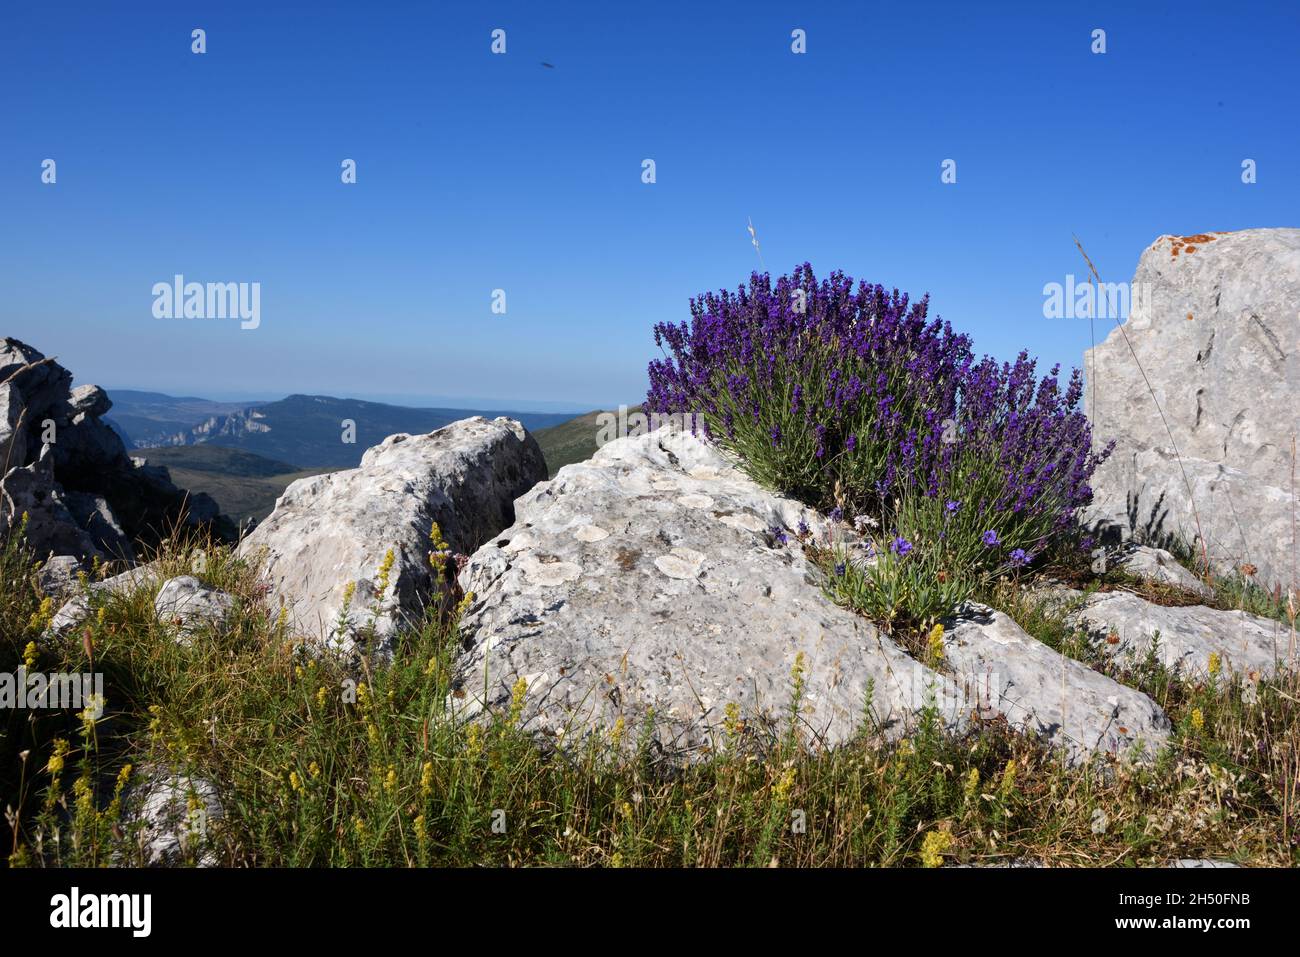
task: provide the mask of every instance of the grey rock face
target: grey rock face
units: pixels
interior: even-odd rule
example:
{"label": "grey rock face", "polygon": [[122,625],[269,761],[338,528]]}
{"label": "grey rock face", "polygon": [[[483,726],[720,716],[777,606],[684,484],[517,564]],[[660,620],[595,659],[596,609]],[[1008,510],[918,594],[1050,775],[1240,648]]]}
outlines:
{"label": "grey rock face", "polygon": [[213,849],[212,830],[224,817],[224,808],[216,787],[209,781],[171,772],[156,766],[148,766],[138,771],[138,783],[131,786],[124,797],[122,822],[125,830],[137,842],[144,865],[152,867],[185,865],[192,862],[201,867],[217,866],[218,861]]}
{"label": "grey rock face", "polygon": [[71,373],[53,361],[42,361],[47,358],[36,350],[16,339],[5,337],[0,339],[0,382],[6,381],[15,386],[23,398],[23,403],[27,410],[25,422],[28,428],[37,427],[47,418],[57,419],[63,415],[72,379]]}
{"label": "grey rock face", "polygon": [[[1094,747],[1122,750],[1141,736],[1152,748],[1164,739],[1162,714],[1151,701],[1062,658],[1001,619],[990,632],[972,621],[953,638],[954,673],[942,676],[920,664],[859,616],[829,602],[794,536],[782,547],[768,529],[794,529],[804,520],[815,538],[827,532],[821,518],[798,503],[767,492],[730,465],[715,449],[687,433],[663,431],[608,443],[587,463],[567,466],[516,503],[516,524],[473,554],[459,582],[475,596],[461,628],[467,650],[460,661],[453,705],[469,716],[508,710],[517,681],[525,684],[521,725],[560,746],[575,746],[591,733],[609,733],[620,718],[630,737],[649,720],[656,745],[665,756],[689,762],[718,748],[726,707],[734,703],[749,728],[771,733],[788,720],[794,662],[802,652],[804,692],[800,722],[810,743],[842,745],[861,729],[869,712],[888,738],[908,733],[923,706],[934,705],[948,728],[963,727],[973,710],[1005,712],[1013,724],[1044,734],[1080,757]],[[990,667],[1009,679],[991,701],[983,695]],[[1064,671],[1071,700],[1062,714],[1059,682]]]}
{"label": "grey rock face", "polygon": [[[1212,562],[1221,569],[1254,563],[1264,587],[1293,585],[1297,559],[1293,536],[1297,516],[1291,488],[1291,443],[1300,426],[1300,229],[1258,229],[1191,237],[1161,237],[1142,254],[1134,279],[1134,302],[1128,321],[1085,356],[1084,372],[1097,384],[1085,390],[1096,436],[1117,439],[1116,453],[1093,476],[1094,504],[1086,517],[1158,546],[1175,536],[1190,543],[1202,537]],[[1139,362],[1170,425],[1172,442],[1139,367]]]}
{"label": "grey rock face", "polygon": [[155,599],[155,611],[160,620],[177,625],[183,638],[188,639],[204,628],[222,624],[234,605],[234,599],[227,593],[204,586],[196,577],[183,576],[167,580],[162,586]]}
{"label": "grey rock face", "polygon": [[100,553],[110,558],[134,562],[135,554],[130,539],[123,530],[107,500],[101,496],[80,492],[65,492],[63,498],[76,524],[86,532]]}
{"label": "grey rock face", "polygon": [[[86,619],[90,611],[90,602],[85,593],[77,593],[56,612],[42,637],[43,641],[57,640],[66,636]],[[152,585],[158,577],[156,568],[151,563],[137,566],[123,573],[89,585],[89,591],[93,594],[107,594],[116,595],[128,593],[134,589]]]}
{"label": "grey rock face", "polygon": [[[359,468],[306,478],[291,484],[279,500],[273,513],[240,544],[240,553],[256,561],[269,585],[272,608],[283,601],[295,631],[351,648],[358,632],[372,625],[380,638],[390,637],[406,617],[418,615],[433,591],[434,571],[429,558],[431,526],[437,521],[449,546],[468,553],[514,520],[513,501],[547,475],[543,458],[535,440],[514,420],[471,417],[425,435],[396,434],[366,452]],[[377,596],[378,571],[390,548],[395,556],[386,593]],[[345,591],[351,583],[356,588],[347,615],[343,615]]]}
{"label": "grey rock face", "polygon": [[26,430],[22,428],[24,406],[22,397],[13,383],[0,384],[0,477],[10,468],[20,465],[27,460]]}
{"label": "grey rock face", "polygon": [[727,704],[736,704],[750,729],[761,731],[780,721],[792,698],[791,671],[802,651],[806,686],[802,723],[826,744],[841,744],[859,730],[868,707],[897,735],[924,697],[924,684],[938,680],[863,620],[823,597],[799,548],[777,546],[766,531],[771,527],[795,528],[802,517],[818,533],[822,522],[798,503],[773,496],[728,465],[715,451],[686,433],[660,432],[608,443],[589,462],[563,467],[552,481],[539,485],[516,503],[516,522],[473,555],[459,582],[476,596],[461,629],[468,648],[459,665],[460,688],[454,701],[466,714],[508,709],[516,681],[527,683],[522,724],[539,735],[576,744],[592,731],[610,733],[620,717],[631,739],[651,720],[655,745],[673,758],[693,759],[716,747]]}
{"label": "grey rock face", "polygon": [[1199,579],[1166,550],[1147,546],[1138,546],[1120,562],[1120,567],[1131,574],[1151,582],[1173,586],[1206,598],[1213,597],[1213,589]]}
{"label": "grey rock face", "polygon": [[0,481],[0,535],[22,526],[26,516],[25,539],[37,557],[43,559],[53,555],[70,555],[79,559],[104,558],[91,535],[79,525],[66,504],[62,490],[55,481],[50,457],[46,455],[29,465],[12,468]]}
{"label": "grey rock face", "polygon": [[977,684],[982,677],[994,710],[1003,713],[1011,726],[1045,740],[1050,746],[1062,749],[1073,763],[1086,760],[1094,751],[1150,759],[1167,740],[1171,724],[1159,706],[1146,695],[1125,686],[1058,653],[1030,636],[1005,614],[971,602],[945,623],[944,659],[956,673],[969,676],[968,683]]}
{"label": "grey rock face", "polygon": [[78,587],[78,573],[89,570],[74,556],[64,555],[51,558],[41,566],[38,575],[38,583],[42,593],[56,599],[63,599]]}
{"label": "grey rock face", "polygon": [[112,402],[107,392],[97,385],[87,384],[72,389],[69,398],[69,404],[74,411],[94,417],[100,417],[107,413],[112,407]]}
{"label": "grey rock face", "polygon": [[[1158,659],[1171,670],[1193,677],[1207,675],[1211,653],[1218,654],[1223,673],[1269,677],[1280,667],[1293,667],[1290,629],[1277,621],[1236,611],[1215,610],[1204,606],[1159,606],[1130,593],[1116,591],[1093,594],[1071,618],[1095,634],[1098,648],[1131,664],[1145,660],[1154,645]],[[1108,636],[1119,639],[1115,644],[1107,640]]]}
{"label": "grey rock face", "polygon": [[51,553],[85,561],[95,558],[134,560],[134,541],[154,542],[180,522],[207,526],[220,538],[234,539],[234,526],[220,517],[216,503],[205,495],[190,495],[172,484],[166,470],[145,468],[129,458],[119,436],[98,417],[112,406],[106,392],[93,384],[71,389],[71,373],[18,340],[0,338],[0,536],[18,524],[24,509],[29,511],[28,543],[42,559]]}
{"label": "grey rock face", "polygon": [[1209,859],[1179,859],[1167,864],[1169,868],[1188,869],[1235,869],[1241,866],[1233,862]]}

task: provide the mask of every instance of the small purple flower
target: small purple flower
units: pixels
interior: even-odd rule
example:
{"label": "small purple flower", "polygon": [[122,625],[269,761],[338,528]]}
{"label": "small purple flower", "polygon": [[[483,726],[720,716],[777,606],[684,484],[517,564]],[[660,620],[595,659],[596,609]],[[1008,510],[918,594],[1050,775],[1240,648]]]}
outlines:
{"label": "small purple flower", "polygon": [[845,443],[845,447],[847,451],[852,451],[856,448],[857,442],[857,438],[855,434],[850,434]]}
{"label": "small purple flower", "polygon": [[830,520],[834,523],[839,523],[843,521],[843,512],[841,507],[835,506],[829,514]]}
{"label": "small purple flower", "polygon": [[774,526],[769,529],[769,533],[777,545],[785,545],[788,541],[788,537],[784,529],[779,526]]}
{"label": "small purple flower", "polygon": [[983,535],[981,539],[984,545],[992,547],[999,544],[999,539],[996,530],[988,530]]}
{"label": "small purple flower", "polygon": [[945,507],[946,512],[950,514],[955,514],[960,510],[961,502],[954,500],[950,500],[946,502]]}
{"label": "small purple flower", "polygon": [[834,570],[836,577],[844,577],[846,573],[846,563],[840,562],[835,565]]}
{"label": "small purple flower", "polygon": [[902,536],[898,536],[893,539],[890,546],[891,550],[901,557],[905,556],[913,550],[913,545]]}
{"label": "small purple flower", "polygon": [[1024,565],[1028,562],[1028,556],[1024,549],[1017,548],[1011,552],[1010,559],[1013,565],[1018,567]]}
{"label": "small purple flower", "polygon": [[810,529],[806,522],[801,518],[798,524],[798,535],[800,538],[807,537],[810,533]]}
{"label": "small purple flower", "polygon": [[782,432],[779,426],[771,426],[770,435],[771,443],[774,448],[781,446]]}

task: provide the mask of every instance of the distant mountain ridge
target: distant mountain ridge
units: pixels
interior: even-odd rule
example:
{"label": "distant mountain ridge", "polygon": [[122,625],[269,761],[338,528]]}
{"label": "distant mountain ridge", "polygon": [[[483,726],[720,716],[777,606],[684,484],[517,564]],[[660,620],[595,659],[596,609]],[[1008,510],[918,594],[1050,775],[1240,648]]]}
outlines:
{"label": "distant mountain ridge", "polygon": [[278,401],[238,405],[189,397],[177,398],[155,393],[121,390],[110,395],[115,404],[108,420],[130,446],[137,449],[212,444],[240,449],[299,468],[346,468],[358,465],[364,451],[394,433],[425,433],[476,414],[491,418],[502,415],[517,419],[532,432],[571,420],[571,414],[440,408],[413,408],[359,400],[295,394]]}

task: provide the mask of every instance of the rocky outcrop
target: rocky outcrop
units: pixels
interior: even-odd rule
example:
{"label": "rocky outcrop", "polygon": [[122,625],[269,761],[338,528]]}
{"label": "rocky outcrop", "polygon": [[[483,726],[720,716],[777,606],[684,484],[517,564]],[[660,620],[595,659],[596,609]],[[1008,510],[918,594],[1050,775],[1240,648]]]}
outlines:
{"label": "rocky outcrop", "polygon": [[1125,572],[1152,583],[1177,588],[1203,598],[1213,598],[1214,590],[1199,579],[1166,550],[1149,546],[1137,546],[1121,558],[1118,565]]}
{"label": "rocky outcrop", "polygon": [[1125,755],[1139,750],[1150,758],[1167,740],[1171,724],[1159,706],[1146,695],[1121,684],[1057,652],[1030,636],[1005,614],[971,602],[947,621],[943,644],[944,661],[957,673],[972,676],[985,676],[993,707],[1005,716],[1011,726],[1042,739],[1077,763],[1096,751]]}
{"label": "rocky outcrop", "polygon": [[42,636],[43,641],[57,640],[68,635],[89,616],[91,608],[91,598],[124,595],[137,588],[150,587],[157,581],[158,573],[153,563],[137,566],[125,572],[100,581],[87,580],[86,586],[82,589],[80,582],[68,589],[72,596],[64,595],[65,602],[54,615]]}
{"label": "rocky outcrop", "polygon": [[[459,581],[474,598],[461,626],[466,651],[459,663],[453,704],[462,714],[505,713],[517,702],[521,726],[556,745],[575,746],[592,734],[612,735],[620,720],[630,738],[649,727],[654,746],[669,759],[690,761],[710,754],[738,721],[761,738],[779,733],[789,719],[797,669],[801,690],[799,726],[809,744],[842,745],[865,727],[893,737],[908,733],[927,704],[937,708],[946,725],[961,728],[974,711],[1005,714],[1012,725],[1043,734],[1077,761],[1095,749],[1125,752],[1140,738],[1152,754],[1164,736],[1163,714],[1150,700],[1055,654],[998,617],[991,631],[975,620],[958,627],[951,644],[953,670],[942,675],[924,666],[859,616],[830,602],[795,535],[802,522],[813,539],[825,541],[825,521],[798,503],[770,494],[734,468],[712,447],[687,433],[664,430],[608,443],[588,462],[567,466],[516,503],[516,522],[473,555]],[[1075,703],[1061,701],[1062,674]]]}
{"label": "rocky outcrop", "polygon": [[[203,867],[216,867],[215,830],[225,818],[225,810],[216,786],[209,780],[170,771],[160,765],[150,764],[136,772],[135,780],[124,795],[122,826],[139,855],[138,863],[151,867],[171,867],[187,864]],[[134,865],[138,861],[126,860],[123,864]]]}
{"label": "rocky outcrop", "polygon": [[[372,631],[382,642],[408,619],[419,615],[434,592],[435,577],[448,571],[430,563],[430,530],[436,522],[447,544],[457,552],[470,552],[514,521],[513,500],[546,476],[545,462],[537,443],[516,420],[470,417],[425,435],[396,434],[366,452],[359,468],[310,477],[293,483],[278,501],[272,514],[240,544],[240,553],[253,559],[268,583],[271,607],[286,606],[294,630],[349,649],[361,634]],[[380,595],[380,568],[390,550],[393,556],[386,587]]]}
{"label": "rocky outcrop", "polygon": [[216,503],[204,494],[192,495],[172,484],[165,469],[151,468],[128,456],[119,436],[99,418],[112,407],[107,393],[96,385],[71,386],[72,376],[64,367],[14,338],[0,339],[0,537],[17,526],[27,514],[26,540],[40,559],[64,555],[84,562],[93,559],[134,561],[137,544],[152,544],[179,524],[204,525],[221,537],[233,537],[235,527],[220,517]]}
{"label": "rocky outcrop", "polygon": [[1097,648],[1128,666],[1140,664],[1154,651],[1156,658],[1171,671],[1196,680],[1207,677],[1212,654],[1216,657],[1223,675],[1237,674],[1253,680],[1271,676],[1280,668],[1295,669],[1297,650],[1290,628],[1278,621],[1235,610],[1218,610],[1201,605],[1169,606],[1155,604],[1125,591],[1095,593],[1068,617],[1092,633]]}
{"label": "rocky outcrop", "polygon": [[1131,317],[1084,357],[1084,371],[1095,384],[1085,391],[1096,437],[1117,440],[1115,452],[1093,477],[1094,501],[1087,518],[1109,529],[1158,546],[1175,538],[1204,547],[1220,570],[1254,564],[1263,587],[1292,586],[1296,572],[1296,490],[1293,483],[1292,443],[1300,424],[1300,229],[1256,229],[1185,237],[1162,236],[1142,254],[1133,282]]}
{"label": "rocky outcrop", "polygon": [[235,604],[233,597],[224,592],[204,586],[198,579],[192,576],[182,576],[165,581],[155,599],[155,612],[160,621],[170,624],[177,628],[182,641],[187,642],[204,629],[219,626],[225,621]]}

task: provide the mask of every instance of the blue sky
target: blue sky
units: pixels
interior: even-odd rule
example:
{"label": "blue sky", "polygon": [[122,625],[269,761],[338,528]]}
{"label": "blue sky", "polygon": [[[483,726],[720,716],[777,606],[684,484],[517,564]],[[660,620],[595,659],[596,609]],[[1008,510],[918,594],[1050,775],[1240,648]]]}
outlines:
{"label": "blue sky", "polygon": [[[1300,7],[1289,3],[779,3],[525,4],[166,2],[8,4],[0,15],[0,329],[58,357],[83,381],[223,398],[310,392],[410,400],[455,396],[599,407],[643,397],[654,321],[687,319],[690,295],[742,282],[759,263],[744,227],[752,216],[768,269],[782,273],[802,261],[932,297],[932,310],[973,336],[978,350],[1007,359],[1025,347],[1048,363],[1079,364],[1090,337],[1087,320],[1043,318],[1043,284],[1085,273],[1070,236],[1077,233],[1108,281],[1129,280],[1141,250],[1160,234],[1300,225]],[[179,272],[189,280],[261,282],[261,326],[153,318],[151,287]],[[490,53],[492,29],[506,29],[507,54]],[[344,158],[357,160],[358,183],[339,182]],[[792,29],[807,30],[807,54],[790,52]],[[207,53],[190,53],[193,28],[207,30]],[[57,160],[57,184],[41,184],[43,159]],[[1257,161],[1258,183],[1241,183],[1242,159]],[[1107,53],[1090,52],[1092,29],[1106,29]],[[940,164],[956,159],[957,184],[940,183]],[[506,290],[507,314],[491,313],[491,291]],[[644,158],[656,160],[657,183],[640,182]]]}

